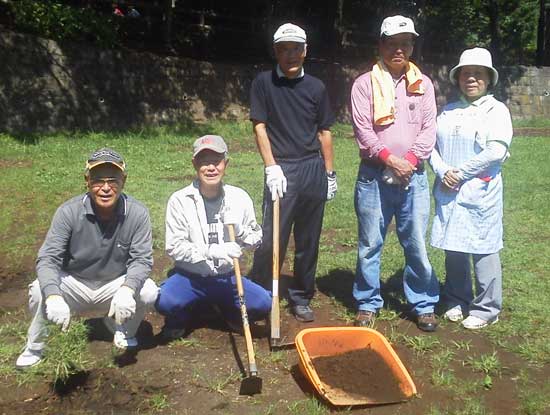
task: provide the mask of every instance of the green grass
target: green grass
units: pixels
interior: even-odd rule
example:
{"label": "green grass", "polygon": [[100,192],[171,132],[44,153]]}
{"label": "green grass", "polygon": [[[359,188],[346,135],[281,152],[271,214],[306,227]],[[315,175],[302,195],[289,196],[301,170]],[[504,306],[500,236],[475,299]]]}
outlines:
{"label": "green grass", "polygon": [[532,128],[549,128],[550,126],[550,120],[546,117],[535,117],[530,119],[516,120],[513,122],[513,126],[517,128],[523,128],[527,127]]}
{"label": "green grass", "polygon": [[[94,149],[109,145],[123,154],[130,169],[125,191],[143,202],[150,210],[153,227],[155,257],[164,256],[164,209],[170,194],[189,183],[194,173],[190,160],[192,142],[203,133],[217,133],[227,138],[231,160],[225,181],[245,188],[254,201],[257,215],[260,221],[263,167],[254,142],[249,122],[213,122],[208,124],[150,128],[124,133],[88,133],[19,137],[0,134],[0,184],[10,192],[0,192],[0,256],[4,270],[31,278],[32,264],[56,208],[67,199],[84,191],[84,160]],[[531,137],[527,139],[516,138],[511,147],[511,157],[504,165],[504,248],[501,254],[504,277],[504,309],[499,323],[484,329],[480,335],[489,338],[497,351],[503,348],[520,356],[528,367],[550,365],[550,314],[547,309],[550,287],[547,268],[550,255],[550,207],[548,193],[550,138]],[[334,127],[335,150],[339,189],[336,199],[326,205],[323,233],[317,272],[319,285],[328,288],[337,315],[351,322],[354,314],[350,293],[356,259],[357,227],[353,204],[353,194],[358,162],[357,150],[350,126],[341,124]],[[444,370],[443,362],[476,352],[468,339],[434,341],[429,335],[402,336],[396,309],[384,308],[379,317],[381,324],[389,322],[390,332],[385,334],[390,341],[406,344],[419,355],[427,356],[429,351],[434,357],[426,361],[433,371],[427,375],[433,384],[456,396],[465,393],[456,374]],[[13,362],[24,342],[23,338],[28,322],[21,316],[4,316],[0,322],[0,376],[11,376]],[[385,281],[400,277],[404,262],[402,250],[394,232],[389,232],[382,259],[381,278]],[[548,386],[531,385],[527,373],[522,395],[522,413],[533,414],[550,405]],[[194,379],[204,387],[222,393],[228,383],[237,382],[238,374],[225,374],[216,379]],[[297,401],[282,409],[295,413],[325,413],[316,400]],[[470,414],[486,414],[482,398],[466,401],[453,413]],[[428,247],[429,256],[440,280],[445,279],[443,251]],[[515,122],[515,126],[547,127],[550,123],[547,119],[524,123]],[[267,364],[286,364],[284,356],[262,357]],[[199,345],[183,341],[170,347],[194,347]],[[446,413],[446,407],[433,406],[432,413]],[[165,277],[165,268],[153,276],[158,282]],[[399,283],[394,300],[403,302]],[[485,384],[482,380],[470,386],[476,391]],[[494,372],[487,373],[482,369],[481,376],[495,376]],[[491,360],[491,355],[486,355],[486,363]]]}

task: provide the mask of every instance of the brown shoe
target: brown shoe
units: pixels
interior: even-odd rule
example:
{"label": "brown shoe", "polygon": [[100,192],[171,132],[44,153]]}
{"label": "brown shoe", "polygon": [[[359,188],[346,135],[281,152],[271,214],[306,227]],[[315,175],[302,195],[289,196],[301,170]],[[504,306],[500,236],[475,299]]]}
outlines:
{"label": "brown shoe", "polygon": [[356,315],[355,318],[354,322],[354,326],[361,327],[372,327],[374,323],[376,315],[374,312],[370,311],[363,310],[359,310]]}
{"label": "brown shoe", "polygon": [[421,314],[417,316],[417,327],[421,330],[428,332],[434,332],[438,326],[438,322],[436,317],[434,313],[424,313],[426,314]]}

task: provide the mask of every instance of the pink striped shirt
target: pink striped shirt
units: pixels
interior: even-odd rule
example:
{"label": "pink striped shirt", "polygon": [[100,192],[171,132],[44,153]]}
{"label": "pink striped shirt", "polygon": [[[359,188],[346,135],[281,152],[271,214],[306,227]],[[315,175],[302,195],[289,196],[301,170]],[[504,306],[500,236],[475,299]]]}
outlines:
{"label": "pink striped shirt", "polygon": [[404,76],[399,79],[395,92],[395,120],[392,124],[383,126],[373,125],[373,105],[371,73],[367,72],[356,79],[353,85],[351,95],[351,106],[352,118],[355,135],[360,151],[360,157],[364,159],[378,159],[385,161],[390,154],[407,159],[415,166],[418,161],[428,159],[434,146],[436,138],[436,117],[437,113],[433,83],[427,76],[423,75],[424,94],[420,95],[408,93],[406,89],[406,80]]}

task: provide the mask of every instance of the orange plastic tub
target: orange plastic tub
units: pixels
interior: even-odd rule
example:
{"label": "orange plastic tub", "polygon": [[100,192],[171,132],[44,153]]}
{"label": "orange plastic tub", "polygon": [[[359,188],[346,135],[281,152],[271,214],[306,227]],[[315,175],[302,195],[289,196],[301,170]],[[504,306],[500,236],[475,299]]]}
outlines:
{"label": "orange plastic tub", "polygon": [[[305,329],[299,332],[295,340],[296,346],[300,359],[300,367],[302,371],[312,384],[320,395],[334,405],[367,405],[392,403],[406,400],[416,394],[416,386],[403,364],[385,337],[377,331],[369,328],[351,327],[325,327]],[[312,361],[316,357],[337,355],[365,348],[369,348],[377,353],[387,365],[387,370],[391,370],[394,377],[399,384],[400,396],[394,399],[377,400],[369,397],[368,390],[369,386],[376,382],[376,376],[371,379],[357,379],[365,384],[365,396],[351,395],[345,391],[327,384],[324,380],[320,379]]]}

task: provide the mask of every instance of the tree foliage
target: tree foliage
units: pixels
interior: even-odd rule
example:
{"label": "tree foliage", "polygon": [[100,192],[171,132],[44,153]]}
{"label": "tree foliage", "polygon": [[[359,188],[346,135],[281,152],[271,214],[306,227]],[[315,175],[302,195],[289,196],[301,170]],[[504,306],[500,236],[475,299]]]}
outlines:
{"label": "tree foliage", "polygon": [[[89,40],[105,46],[114,46],[120,43],[132,46],[131,42],[150,45],[170,44],[169,51],[203,59],[270,59],[270,35],[280,23],[291,21],[304,26],[308,32],[308,42],[316,57],[334,61],[372,58],[375,54],[380,24],[384,17],[395,14],[402,14],[413,18],[422,36],[417,44],[416,58],[435,63],[448,63],[467,47],[480,46],[489,48],[499,64],[534,63],[540,0],[379,0],[375,1],[351,0],[242,0],[229,3],[218,0],[157,0],[136,0],[131,2],[141,9],[142,18],[132,23],[137,30],[129,40],[127,31],[121,29],[127,22],[112,15],[109,1],[69,0],[54,0],[46,2],[35,0],[3,0],[10,4],[16,28],[60,40]],[[129,2],[119,1],[123,8]]]}

